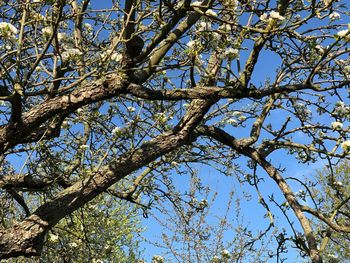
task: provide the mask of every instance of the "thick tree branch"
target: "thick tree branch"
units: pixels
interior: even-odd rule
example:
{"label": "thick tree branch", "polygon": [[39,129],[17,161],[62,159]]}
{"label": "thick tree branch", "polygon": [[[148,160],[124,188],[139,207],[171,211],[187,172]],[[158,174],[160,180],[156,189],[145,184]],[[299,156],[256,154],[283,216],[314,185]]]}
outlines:
{"label": "thick tree branch", "polygon": [[28,138],[32,134],[37,132],[39,127],[51,118],[58,114],[68,114],[73,112],[79,108],[85,105],[117,96],[121,94],[125,93],[125,89],[128,85],[123,78],[117,75],[112,75],[112,76],[98,80],[89,85],[83,86],[69,94],[49,99],[34,107],[23,116],[21,123],[14,128],[13,126],[7,125],[0,127],[0,153],[2,153],[15,145],[29,141]]}
{"label": "thick tree branch", "polygon": [[[154,53],[151,57],[149,61],[148,68],[146,71],[146,75],[149,76],[153,73],[156,68],[156,67],[166,54],[171,48],[180,38],[187,31],[201,18],[202,14],[198,13],[190,13],[185,21],[181,22],[176,29],[171,32],[166,39],[164,39],[163,43]],[[212,5],[214,1],[212,0],[204,0],[202,4],[207,7],[205,7],[201,8],[201,12],[206,10]]]}
{"label": "thick tree branch", "polygon": [[301,225],[304,231],[307,242],[309,247],[307,251],[311,258],[313,263],[319,263],[323,261],[319,254],[317,247],[317,242],[312,229],[309,219],[305,216],[304,212],[305,208],[300,205],[294,193],[283,177],[282,177],[277,169],[269,162],[258,153],[258,151],[250,147],[245,146],[243,141],[239,142],[233,137],[224,131],[218,128],[205,126],[200,127],[196,130],[201,134],[206,135],[213,138],[218,141],[232,148],[243,155],[249,157],[261,166],[266,172],[276,183],[280,189],[286,199],[293,210]]}
{"label": "thick tree branch", "polygon": [[[290,93],[302,90],[307,90],[324,91],[324,88],[302,84],[285,85],[272,87],[265,89],[255,89],[247,90],[239,83],[234,83],[236,84],[226,87],[204,86],[199,86],[189,89],[158,90],[153,90],[138,84],[132,84],[127,87],[128,92],[136,97],[151,100],[172,100],[195,99],[203,99],[214,98],[218,99],[227,98],[239,99],[244,98],[251,98],[258,99],[275,94],[287,92]],[[331,86],[327,88],[327,90],[336,89],[349,84],[348,82],[344,82],[342,86]]]}
{"label": "thick tree branch", "polygon": [[23,175],[12,175],[4,177],[0,179],[0,188],[5,189],[23,190],[28,191],[41,190],[43,189],[52,183],[52,180],[35,178],[31,174],[25,175],[27,174]]}
{"label": "thick tree branch", "polygon": [[39,207],[33,214],[20,223],[16,224],[10,229],[0,230],[0,258],[2,259],[24,255],[26,256],[39,255],[42,249],[44,238],[47,231],[57,223],[61,219],[86,203],[126,176],[153,161],[159,157],[183,145],[192,143],[196,138],[192,132],[202,119],[211,106],[211,102],[200,101],[191,107],[174,131],[165,133],[150,141],[144,144],[139,148],[118,157],[107,166],[89,177],[89,178],[78,182],[61,192],[52,200]]}

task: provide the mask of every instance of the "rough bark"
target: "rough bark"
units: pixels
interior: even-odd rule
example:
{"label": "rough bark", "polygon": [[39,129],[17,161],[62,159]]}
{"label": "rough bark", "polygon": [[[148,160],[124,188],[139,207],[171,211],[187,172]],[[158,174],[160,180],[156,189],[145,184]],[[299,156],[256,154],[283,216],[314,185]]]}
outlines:
{"label": "rough bark", "polygon": [[9,258],[19,256],[27,256],[40,255],[45,237],[47,231],[57,223],[61,219],[86,203],[126,176],[163,155],[183,145],[191,143],[195,138],[193,135],[193,131],[213,103],[210,99],[209,101],[198,100],[193,104],[191,108],[173,132],[166,133],[159,136],[153,140],[144,144],[139,148],[120,156],[108,165],[88,178],[75,184],[59,193],[55,198],[41,206],[30,216],[10,229],[4,229],[0,230],[0,259]]}
{"label": "rough bark", "polygon": [[103,79],[96,81],[89,85],[85,85],[77,89],[70,93],[46,100],[29,110],[16,125],[10,124],[0,127],[0,153],[3,153],[7,149],[19,144],[30,141],[31,136],[38,137],[34,135],[38,128],[51,118],[58,114],[68,114],[85,105],[89,104],[114,97],[123,93],[128,85],[119,75],[113,75]]}

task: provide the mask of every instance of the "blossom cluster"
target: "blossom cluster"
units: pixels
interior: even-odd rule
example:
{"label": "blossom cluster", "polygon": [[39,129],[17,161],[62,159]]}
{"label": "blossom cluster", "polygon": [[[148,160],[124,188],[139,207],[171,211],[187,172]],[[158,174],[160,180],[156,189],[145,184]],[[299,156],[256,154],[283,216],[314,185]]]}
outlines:
{"label": "blossom cluster", "polygon": [[348,42],[349,40],[350,42],[350,34],[349,29],[343,29],[345,30],[341,30],[337,32],[336,36],[341,39]]}
{"label": "blossom cluster", "polygon": [[82,54],[82,53],[79,49],[75,48],[70,48],[68,49],[67,49],[61,54],[62,58],[63,61],[74,60],[79,58]]}
{"label": "blossom cluster", "polygon": [[152,257],[152,261],[150,262],[155,263],[164,263],[165,261],[163,257],[159,255],[155,255]]}
{"label": "blossom cluster", "polygon": [[123,128],[116,126],[118,127],[113,128],[112,132],[111,130],[112,135],[114,135],[118,136],[122,134],[123,134],[124,130]]}
{"label": "blossom cluster", "polygon": [[212,27],[211,29],[211,24],[212,23],[203,21],[199,23],[198,26],[198,27],[197,31],[200,32],[204,32],[211,31]]}
{"label": "blossom cluster", "polygon": [[285,17],[282,16],[278,13],[280,12],[273,11],[272,10],[269,14],[265,13],[260,16],[260,20],[264,22],[270,22],[268,21],[279,20],[281,21],[285,20]]}
{"label": "blossom cluster", "polygon": [[13,40],[15,39],[15,35],[18,34],[18,31],[16,27],[10,23],[4,22],[0,22],[0,35],[1,37],[6,39]]}
{"label": "blossom cluster", "polygon": [[107,49],[106,51],[101,53],[100,55],[102,60],[109,59],[110,59],[110,61],[120,62],[121,61],[123,57],[121,53],[115,52],[115,51],[111,49]]}
{"label": "blossom cluster", "polygon": [[330,20],[333,21],[339,19],[340,19],[340,14],[336,12],[332,12],[329,16]]}
{"label": "blossom cluster", "polygon": [[[43,38],[47,40],[48,39],[54,34],[56,34],[57,39],[60,45],[61,50],[61,59],[66,62],[79,60],[83,54],[83,51],[77,48],[72,39],[66,32],[54,32],[54,29],[50,26],[45,26],[41,28],[41,33]],[[83,28],[84,26],[84,32],[90,33],[93,32],[93,28],[91,24],[88,23],[84,23]],[[111,59],[116,59],[117,54],[109,54],[109,56],[113,58]],[[43,20],[43,16],[40,14],[35,14],[35,16],[41,18],[38,20]]]}
{"label": "blossom cluster", "polygon": [[211,261],[213,263],[229,262],[228,261],[231,257],[231,253],[227,250],[225,249],[220,251],[220,255],[221,257],[214,255]]}
{"label": "blossom cluster", "polygon": [[350,107],[346,105],[345,104],[344,102],[340,101],[335,104],[335,107],[332,113],[334,115],[340,118],[347,117],[345,116],[350,116]]}
{"label": "blossom cluster", "polygon": [[347,140],[345,141],[341,144],[341,146],[344,152],[349,153],[350,153],[350,140]]}
{"label": "blossom cluster", "polygon": [[229,48],[227,48],[224,53],[224,57],[228,58],[229,59],[235,59],[239,57],[239,50],[231,47]]}
{"label": "blossom cluster", "polygon": [[333,122],[331,124],[333,130],[342,130],[343,126],[344,125],[340,122],[337,121]]}

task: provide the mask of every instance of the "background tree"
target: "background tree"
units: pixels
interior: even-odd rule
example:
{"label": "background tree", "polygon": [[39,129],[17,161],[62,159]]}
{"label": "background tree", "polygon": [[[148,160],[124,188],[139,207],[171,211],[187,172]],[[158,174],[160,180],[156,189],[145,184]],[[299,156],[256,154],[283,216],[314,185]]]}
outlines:
{"label": "background tree", "polygon": [[[138,0],[102,2],[84,1],[1,1],[0,43],[1,105],[0,149],[1,157],[3,220],[0,232],[0,258],[40,255],[51,229],[60,224],[73,213],[102,194],[136,203],[145,210],[156,204],[157,193],[172,183],[173,174],[165,172],[171,169],[191,169],[195,163],[208,164],[227,176],[238,170],[241,182],[254,187],[270,223],[274,219],[270,204],[275,204],[290,227],[278,235],[276,257],[285,251],[286,246],[294,246],[313,262],[322,262],[322,240],[311,218],[315,218],[339,233],[350,233],[349,225],[320,210],[316,203],[303,203],[304,194],[293,190],[299,177],[289,177],[279,156],[297,156],[294,165],[326,159],[330,168],[340,159],[349,159],[350,142],[349,138],[348,69],[350,32],[347,23],[349,17],[345,1],[246,1],[206,0],[202,1],[148,1]],[[272,193],[283,195],[283,202],[259,189],[264,180],[270,180]]]}
{"label": "background tree", "polygon": [[[186,190],[181,191],[176,191],[176,195],[172,194],[174,188],[168,185],[168,191],[163,191],[157,195],[157,212],[150,211],[150,213],[156,220],[161,231],[159,231],[160,236],[158,239],[154,238],[148,241],[160,251],[164,251],[164,257],[163,258],[165,262],[210,262],[214,263],[237,262],[266,262],[276,253],[269,247],[274,247],[274,236],[278,234],[278,228],[270,231],[273,226],[273,221],[270,221],[266,228],[259,231],[250,229],[249,221],[245,217],[243,213],[243,206],[244,199],[236,193],[237,189],[233,190],[228,194],[227,203],[222,203],[223,198],[219,198],[217,193],[212,193],[211,187],[205,185],[195,171],[190,174],[190,182]],[[215,206],[216,201],[220,203],[221,212],[216,210]]]}
{"label": "background tree", "polygon": [[138,214],[136,210],[123,202],[119,202],[105,195],[101,195],[85,206],[79,209],[59,222],[48,234],[42,254],[40,258],[27,259],[23,257],[10,259],[5,262],[30,262],[92,262],[97,263],[102,262],[102,259],[111,262],[137,262],[141,257],[141,251],[139,248],[139,243],[141,239],[139,235],[143,229],[140,224]]}
{"label": "background tree", "polygon": [[[321,186],[320,189],[313,189],[312,196],[324,213],[329,214],[334,221],[339,222],[348,226],[349,212],[348,214],[349,206],[348,186],[350,171],[349,161],[339,163],[336,167],[328,169],[319,170],[316,176],[316,180],[320,182]],[[346,245],[349,241],[349,233],[336,231],[329,227],[323,223],[318,226],[320,231],[323,243],[321,243],[320,249],[327,262],[345,262],[350,260],[350,251]]]}

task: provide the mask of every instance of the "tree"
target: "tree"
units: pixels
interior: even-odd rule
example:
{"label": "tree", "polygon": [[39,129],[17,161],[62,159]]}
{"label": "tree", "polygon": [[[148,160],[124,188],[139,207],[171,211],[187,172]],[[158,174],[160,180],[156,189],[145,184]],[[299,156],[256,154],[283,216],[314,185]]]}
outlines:
{"label": "tree", "polygon": [[[219,193],[214,193],[211,197],[212,191],[209,186],[205,186],[200,177],[195,172],[190,175],[190,184],[183,195],[177,190],[176,195],[170,194],[167,190],[166,194],[158,194],[157,205],[158,213],[151,211],[153,217],[157,219],[160,237],[159,239],[154,238],[148,241],[154,246],[164,253],[164,258],[158,255],[158,259],[163,258],[164,262],[184,262],[199,263],[206,262],[217,263],[240,262],[266,262],[272,257],[274,242],[274,236],[278,234],[278,228],[270,231],[273,227],[273,221],[269,221],[265,229],[257,231],[250,228],[249,223],[242,212],[244,198],[240,197],[234,189],[228,195],[227,202],[223,203],[223,199],[219,197]],[[216,200],[220,202],[221,213],[215,209]]]}
{"label": "tree", "polygon": [[[138,235],[143,230],[138,221],[138,214],[136,210],[123,202],[117,202],[111,198],[105,195],[100,196],[62,220],[49,231],[42,254],[40,258],[40,262],[102,262],[102,259],[111,262],[137,262],[141,255],[139,244],[141,240]],[[38,258],[30,259],[21,257],[7,260],[6,262],[16,263],[29,262],[38,262]]]}
{"label": "tree", "polygon": [[[350,37],[347,20],[346,2],[332,0],[314,1],[244,1],[208,0],[199,1],[139,0],[101,2],[88,0],[28,1],[0,1],[2,22],[0,22],[1,46],[1,108],[0,147],[2,171],[1,184],[3,211],[3,222],[0,231],[0,254],[3,259],[15,257],[40,255],[50,230],[71,214],[102,194],[106,194],[138,204],[147,212],[160,189],[159,184],[169,185],[169,176],[159,176],[173,169],[191,169],[192,163],[202,163],[214,167],[223,174],[229,175],[234,169],[243,171],[241,181],[253,186],[259,195],[259,201],[266,210],[268,220],[274,220],[266,196],[258,188],[265,174],[274,182],[273,191],[284,195],[285,202],[270,198],[287,218],[291,231],[278,235],[277,257],[289,241],[313,262],[322,262],[321,243],[311,217],[315,218],[339,233],[349,233],[350,229],[346,222],[338,221],[315,206],[302,203],[303,193],[294,193],[291,182],[299,179],[287,177],[279,156],[297,156],[294,163],[309,163],[324,159],[331,168],[339,159],[349,159],[349,128],[344,124],[350,117],[346,91],[349,85],[348,44]],[[14,200],[15,212],[8,210],[8,200]],[[24,164],[21,168],[13,156],[19,156]],[[295,227],[294,218],[300,223],[301,229]],[[288,205],[293,214],[285,212]],[[248,160],[246,168],[242,159]]]}
{"label": "tree", "polygon": [[[349,197],[347,193],[348,189],[349,174],[350,168],[348,161],[339,163],[336,167],[318,171],[316,178],[320,182],[321,187],[318,191],[314,190],[312,195],[314,199],[324,212],[330,215],[332,219],[343,224],[348,225],[347,221],[349,217],[348,211],[349,209],[349,205],[348,201]],[[321,222],[318,227],[323,236],[324,237],[320,246],[320,250],[328,262],[344,262],[350,260],[350,251],[346,245],[349,241],[349,233],[340,231],[336,231]]]}

